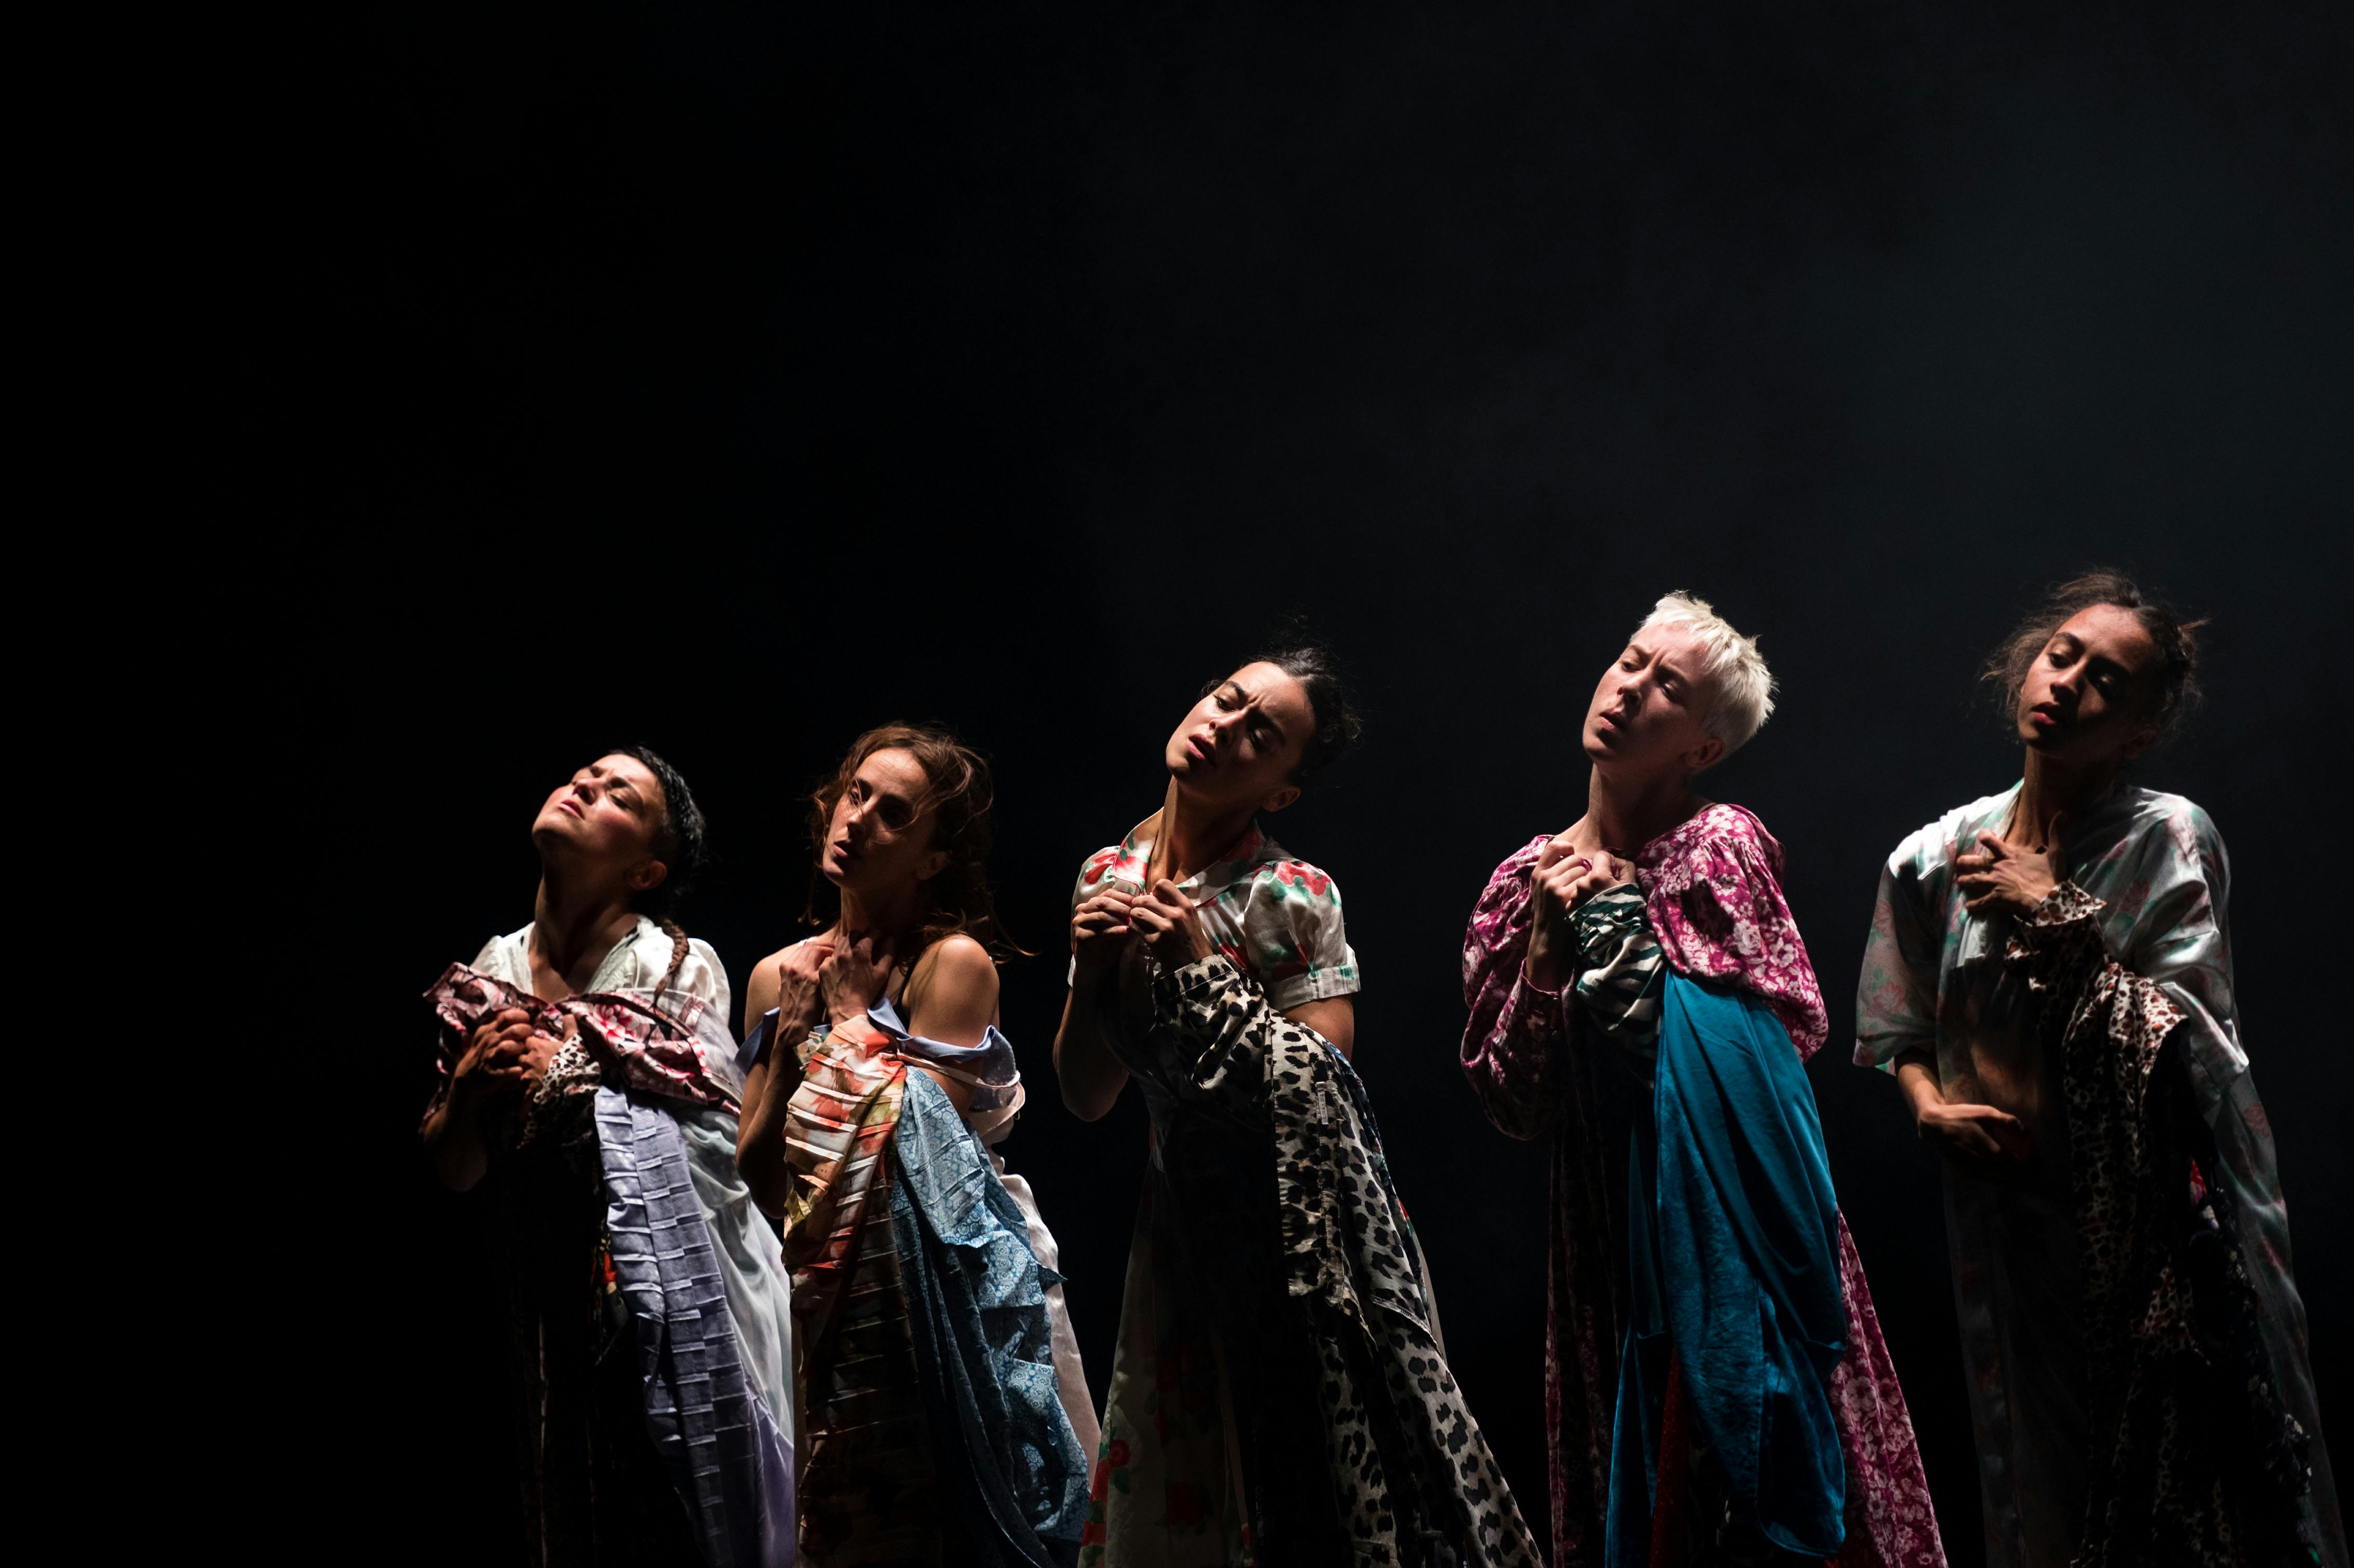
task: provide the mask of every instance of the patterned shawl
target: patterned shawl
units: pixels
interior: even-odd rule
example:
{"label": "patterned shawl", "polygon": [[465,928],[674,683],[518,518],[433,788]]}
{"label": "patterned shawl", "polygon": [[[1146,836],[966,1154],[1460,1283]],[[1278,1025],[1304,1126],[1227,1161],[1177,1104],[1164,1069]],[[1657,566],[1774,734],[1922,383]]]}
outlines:
{"label": "patterned shawl", "polygon": [[1272,1011],[1256,983],[1220,954],[1162,975],[1155,983],[1156,1014],[1175,1027],[1153,1031],[1162,1086],[1187,1101],[1214,1104],[1247,1123],[1269,1127],[1274,1139],[1283,1269],[1288,1295],[1308,1319],[1319,1357],[1330,1475],[1341,1524],[1368,1563],[1541,1564],[1536,1545],[1448,1369],[1436,1333],[1419,1271],[1353,1070],[1318,1034]]}
{"label": "patterned shawl", "polygon": [[2264,1347],[2229,1190],[2202,1177],[2200,1160],[2213,1165],[2183,1072],[2160,1070],[2165,1044],[2185,1014],[2157,983],[2108,959],[2100,938],[2102,901],[2064,882],[2013,931],[2005,961],[2027,968],[2047,1047],[2060,1054],[2082,1254],[2092,1442],[2084,1530],[2074,1568],[2163,1563],[2205,1567],[2302,1560],[2296,1538],[2299,1499],[2310,1487],[2307,1434],[2282,1404]]}

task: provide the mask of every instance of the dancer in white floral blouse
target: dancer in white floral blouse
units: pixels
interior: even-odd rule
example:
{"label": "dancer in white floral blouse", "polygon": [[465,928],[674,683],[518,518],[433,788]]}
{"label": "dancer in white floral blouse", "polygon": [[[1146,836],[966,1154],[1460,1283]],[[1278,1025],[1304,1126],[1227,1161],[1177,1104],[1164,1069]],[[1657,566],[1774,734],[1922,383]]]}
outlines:
{"label": "dancer in white floral blouse", "polygon": [[1352,740],[1357,723],[1322,652],[1296,649],[1251,662],[1207,687],[1164,748],[1170,782],[1160,811],[1084,863],[1074,897],[1072,988],[1055,1052],[1066,1103],[1083,1118],[1101,1118],[1133,1076],[1152,1116],[1152,1140],[1080,1561],[1110,1568],[1213,1568],[1352,1562],[1536,1564],[1536,1548],[1446,1367],[1420,1252],[1389,1176],[1369,1102],[1350,1062],[1359,978],[1332,879],[1275,845],[1257,820],[1296,800],[1303,781]]}

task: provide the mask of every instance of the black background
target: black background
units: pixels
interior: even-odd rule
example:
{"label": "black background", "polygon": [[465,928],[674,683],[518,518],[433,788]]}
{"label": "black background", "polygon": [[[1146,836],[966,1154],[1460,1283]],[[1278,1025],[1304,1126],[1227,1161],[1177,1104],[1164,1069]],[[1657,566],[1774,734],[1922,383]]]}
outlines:
{"label": "black background", "polygon": [[663,750],[698,790],[722,860],[682,913],[732,971],[800,933],[804,792],[859,729],[893,718],[944,719],[996,758],[1001,908],[1034,959],[1007,970],[1003,1013],[1034,1092],[1009,1150],[1059,1235],[1091,1379],[1106,1381],[1144,1134],[1134,1099],[1091,1127],[1060,1108],[1051,1065],[1066,895],[1078,862],[1156,806],[1160,745],[1195,693],[1297,611],[1341,651],[1372,720],[1366,747],[1273,825],[1341,882],[1364,973],[1357,1054],[1434,1265],[1457,1371],[1542,1538],[1545,1152],[1490,1129],[1456,1069],[1461,922],[1496,861],[1583,809],[1575,724],[1602,666],[1659,592],[1688,588],[1757,634],[1783,685],[1777,716],[1710,785],[1758,811],[1788,850],[1787,889],[1830,1001],[1834,1044],[1811,1065],[1839,1185],[1914,1412],[1954,1561],[1978,1560],[1977,1500],[1935,1172],[1885,1081],[1847,1064],[1856,966],[1880,861],[1910,828],[2017,775],[1973,671],[2037,587],[2093,560],[2127,565],[2213,620],[2207,707],[2140,778],[2207,805],[2230,843],[2243,1029],[2277,1132],[2326,1409],[2338,1408],[2349,1313],[2340,946],[2331,928],[2343,735],[2354,172],[2343,8],[2201,16],[2190,7],[1704,6],[1400,8],[652,5],[412,2],[363,7],[323,124],[335,229],[302,397],[332,470],[314,503],[355,541],[329,628],[282,651],[331,692],[351,754],[324,835],[383,923],[334,964],[353,1020],[335,1090],[358,1118],[346,1286],[377,1315],[339,1363],[374,1414],[326,1499],[387,1550],[494,1555],[512,1522],[472,1213],[423,1181],[412,1139],[429,1079],[424,984],[531,909],[530,819],[547,789],[617,737]]}

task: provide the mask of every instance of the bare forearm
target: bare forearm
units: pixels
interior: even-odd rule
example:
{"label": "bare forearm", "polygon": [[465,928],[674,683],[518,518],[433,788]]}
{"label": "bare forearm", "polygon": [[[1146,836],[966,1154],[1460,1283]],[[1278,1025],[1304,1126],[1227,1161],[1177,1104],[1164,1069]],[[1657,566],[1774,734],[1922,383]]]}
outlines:
{"label": "bare forearm", "polygon": [[1115,1104],[1129,1076],[1103,1036],[1101,1020],[1102,988],[1112,981],[1084,968],[1076,978],[1055,1044],[1055,1060],[1065,1105],[1084,1121],[1100,1119]]}
{"label": "bare forearm", "polygon": [[445,1187],[455,1192],[468,1192],[482,1180],[487,1170],[487,1156],[480,1136],[478,1108],[469,1096],[463,1100],[454,1092],[431,1114],[422,1133],[433,1172]]}
{"label": "bare forearm", "polygon": [[1916,1121],[1925,1110],[1942,1107],[1946,1102],[1934,1064],[1925,1052],[1910,1052],[1897,1058],[1895,1079]]}
{"label": "bare forearm", "polygon": [[780,1071],[778,1061],[794,1065],[798,1059],[795,1049],[771,1041],[747,1076],[743,1109],[739,1120],[737,1163],[756,1202],[767,1213],[782,1214],[790,1184],[785,1132],[797,1078],[789,1066]]}
{"label": "bare forearm", "polygon": [[1344,996],[1310,1001],[1288,1010],[1283,1015],[1293,1022],[1313,1030],[1345,1058],[1353,1058],[1353,1003],[1351,998]]}

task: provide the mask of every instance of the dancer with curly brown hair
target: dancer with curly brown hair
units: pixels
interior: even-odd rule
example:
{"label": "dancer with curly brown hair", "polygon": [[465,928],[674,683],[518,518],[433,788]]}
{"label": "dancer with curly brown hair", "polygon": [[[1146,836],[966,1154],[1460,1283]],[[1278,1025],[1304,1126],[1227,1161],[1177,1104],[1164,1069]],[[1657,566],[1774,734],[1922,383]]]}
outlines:
{"label": "dancer with curly brown hair", "polygon": [[816,853],[807,919],[823,928],[756,967],[747,1009],[748,1069],[738,1160],[765,1209],[780,1217],[793,1283],[801,1430],[800,1545],[806,1564],[949,1562],[1046,1568],[1076,1558],[1095,1425],[1062,1297],[1055,1246],[1025,1185],[995,1153],[1023,1103],[1013,1047],[999,1029],[999,963],[1017,952],[1000,931],[986,875],[993,800],[987,762],[939,728],[893,724],[862,735],[811,800],[810,829]]}

